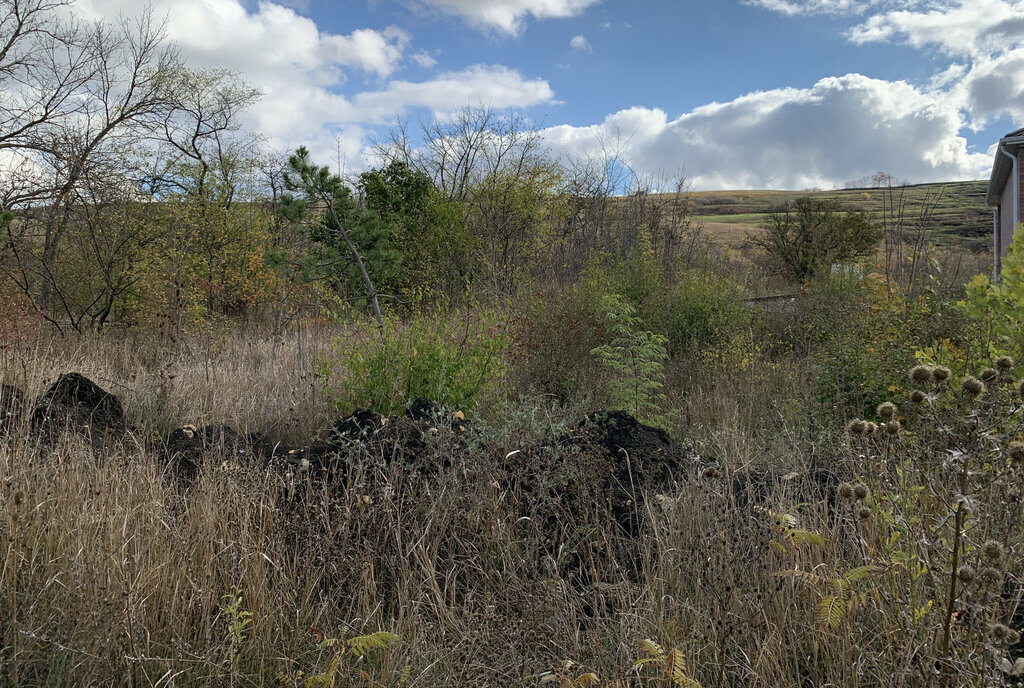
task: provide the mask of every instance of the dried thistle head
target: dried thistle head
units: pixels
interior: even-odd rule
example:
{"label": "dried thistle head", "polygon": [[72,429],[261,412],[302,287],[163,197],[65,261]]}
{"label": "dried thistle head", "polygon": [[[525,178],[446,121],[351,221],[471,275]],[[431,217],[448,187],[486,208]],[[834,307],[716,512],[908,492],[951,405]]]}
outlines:
{"label": "dried thistle head", "polygon": [[1001,561],[1005,555],[1005,548],[998,540],[990,539],[985,542],[982,548],[985,557],[988,561],[995,562]]}
{"label": "dried thistle head", "polygon": [[878,429],[878,425],[876,423],[868,421],[869,422],[865,422],[865,435],[869,436],[875,434]]}
{"label": "dried thistle head", "polygon": [[927,399],[927,395],[923,391],[919,390],[914,390],[910,395],[910,399],[912,403],[917,404],[921,404]]}
{"label": "dried thistle head", "polygon": [[849,483],[843,482],[838,488],[837,493],[840,498],[846,501],[852,501],[854,498],[854,490],[853,486]]}
{"label": "dried thistle head", "polygon": [[852,486],[854,497],[858,500],[862,500],[867,499],[870,495],[870,489],[866,484],[862,483],[858,483]]}
{"label": "dried thistle head", "polygon": [[952,374],[949,368],[944,366],[937,366],[932,369],[932,375],[936,383],[941,383],[951,379]]}
{"label": "dried thistle head", "polygon": [[964,583],[970,583],[976,578],[976,572],[974,568],[965,564],[957,570],[957,578]]}
{"label": "dried thistle head", "polygon": [[961,382],[961,390],[966,394],[973,396],[978,396],[985,390],[985,386],[983,382],[972,376],[966,376]]}
{"label": "dried thistle head", "polygon": [[872,516],[872,512],[870,508],[863,506],[858,510],[857,515],[858,519],[864,521],[869,520]]}
{"label": "dried thistle head", "polygon": [[982,569],[981,574],[981,579],[984,584],[990,588],[994,588],[998,586],[1002,583],[1003,577],[1002,571],[997,568],[989,566]]}
{"label": "dried thistle head", "polygon": [[996,359],[994,363],[996,368],[1003,372],[1007,372],[1013,369],[1015,365],[1015,362],[1013,358],[1009,356],[1001,356]]}
{"label": "dried thistle head", "polygon": [[984,382],[990,382],[998,377],[998,371],[993,368],[986,368],[979,372],[978,377]]}
{"label": "dried thistle head", "polygon": [[1024,463],[1024,443],[1017,441],[1010,443],[1007,448],[1007,453],[1011,461],[1015,464],[1020,464]]}
{"label": "dried thistle head", "polygon": [[876,410],[879,417],[884,420],[887,421],[895,417],[896,411],[896,406],[890,402],[884,402],[878,406]]}
{"label": "dried thistle head", "polygon": [[912,381],[918,384],[924,384],[931,381],[933,375],[933,371],[930,367],[923,365],[918,365],[911,369],[910,374]]}
{"label": "dried thistle head", "polygon": [[900,421],[893,419],[884,424],[884,428],[887,434],[891,436],[895,436],[898,435],[901,429],[901,425]]}
{"label": "dried thistle head", "polygon": [[866,429],[866,422],[861,419],[854,419],[849,422],[847,426],[847,431],[854,436],[864,436]]}

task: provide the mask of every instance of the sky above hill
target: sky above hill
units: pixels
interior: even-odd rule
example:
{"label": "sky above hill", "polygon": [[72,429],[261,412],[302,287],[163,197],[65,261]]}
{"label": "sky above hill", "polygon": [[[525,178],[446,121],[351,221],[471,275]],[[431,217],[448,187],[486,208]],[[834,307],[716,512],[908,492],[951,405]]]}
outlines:
{"label": "sky above hill", "polygon": [[[371,147],[399,117],[414,123],[474,104],[514,110],[542,129],[553,152],[574,155],[616,153],[642,175],[669,178],[684,174],[694,189],[763,188],[785,189],[832,188],[881,170],[911,182],[986,178],[992,166],[993,144],[1006,132],[1024,125],[1024,0],[276,0],[152,0],[155,11],[167,19],[168,34],[194,64],[236,69],[265,94],[246,122],[282,151],[306,144],[320,161],[355,171],[372,164]],[[114,19],[140,12],[141,0],[78,0],[76,10],[82,17]]]}

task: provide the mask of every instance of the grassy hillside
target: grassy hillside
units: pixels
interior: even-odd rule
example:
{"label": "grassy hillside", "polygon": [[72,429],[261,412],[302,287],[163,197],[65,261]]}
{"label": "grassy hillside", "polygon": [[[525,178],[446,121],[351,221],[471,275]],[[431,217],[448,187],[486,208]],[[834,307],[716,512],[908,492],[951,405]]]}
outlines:
{"label": "grassy hillside", "polygon": [[984,203],[988,180],[916,185],[894,189],[869,188],[811,192],[801,191],[706,191],[691,194],[697,206],[696,213],[714,238],[725,243],[743,240],[751,230],[757,230],[766,213],[774,206],[804,196],[837,200],[847,208],[869,212],[880,218],[894,206],[898,211],[902,204],[905,219],[911,225],[924,215],[931,215],[925,225],[935,232],[937,241],[950,244],[961,243],[973,248],[981,248],[990,242],[991,214]]}

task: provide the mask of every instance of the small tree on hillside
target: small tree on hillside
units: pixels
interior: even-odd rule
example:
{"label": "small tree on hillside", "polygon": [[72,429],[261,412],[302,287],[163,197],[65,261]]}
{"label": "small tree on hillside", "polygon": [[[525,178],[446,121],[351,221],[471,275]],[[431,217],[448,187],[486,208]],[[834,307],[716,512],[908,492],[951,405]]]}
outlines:
{"label": "small tree on hillside", "polygon": [[771,263],[783,274],[799,282],[803,282],[829,269],[833,263],[848,261],[869,254],[881,239],[881,231],[863,212],[843,211],[837,201],[802,197],[791,203],[782,204],[769,212],[763,223],[764,232],[751,241],[765,250]]}
{"label": "small tree on hillside", "polygon": [[377,324],[383,332],[384,325],[373,271],[379,274],[398,263],[398,254],[386,247],[387,227],[375,212],[360,209],[339,176],[332,174],[328,168],[316,166],[311,162],[308,150],[301,146],[289,160],[289,166],[284,176],[285,187],[289,191],[302,193],[302,198],[287,196],[282,200],[282,212],[293,221],[310,221],[310,238],[315,244],[315,251],[295,264],[303,276],[312,279],[343,271],[348,267],[354,268],[363,287]]}

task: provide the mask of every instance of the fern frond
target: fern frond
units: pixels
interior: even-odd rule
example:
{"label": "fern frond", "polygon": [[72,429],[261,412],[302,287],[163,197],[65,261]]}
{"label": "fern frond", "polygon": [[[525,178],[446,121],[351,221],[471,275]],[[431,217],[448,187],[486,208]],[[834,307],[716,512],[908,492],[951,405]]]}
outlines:
{"label": "fern frond", "polygon": [[815,616],[819,624],[827,628],[834,630],[840,626],[845,615],[846,609],[846,602],[838,596],[830,595],[824,598],[818,603]]}
{"label": "fern frond", "polygon": [[825,542],[825,538],[816,532],[797,529],[792,529],[787,531],[787,535],[791,543],[797,547],[805,545],[824,546]]}
{"label": "fern frond", "polygon": [[882,571],[882,569],[876,566],[866,565],[851,569],[843,574],[841,578],[851,584],[870,577]]}
{"label": "fern frond", "polygon": [[820,586],[826,583],[826,579],[811,572],[795,569],[776,572],[776,576],[792,578],[816,586]]}
{"label": "fern frond", "polygon": [[346,641],[346,644],[353,654],[362,657],[372,650],[384,648],[395,641],[400,640],[398,636],[392,633],[384,631],[376,632],[376,633],[350,638]]}

